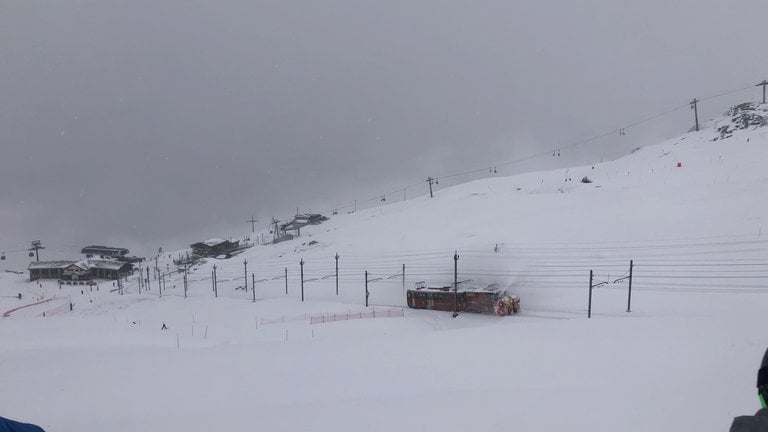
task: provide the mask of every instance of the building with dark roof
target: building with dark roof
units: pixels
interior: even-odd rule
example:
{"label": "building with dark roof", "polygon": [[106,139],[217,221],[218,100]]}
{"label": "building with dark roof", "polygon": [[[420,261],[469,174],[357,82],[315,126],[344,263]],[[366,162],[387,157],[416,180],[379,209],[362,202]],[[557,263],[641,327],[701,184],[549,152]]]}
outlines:
{"label": "building with dark roof", "polygon": [[233,241],[217,238],[213,238],[190,245],[193,251],[193,255],[199,257],[213,257],[221,255],[231,256],[231,254],[243,249],[239,241]]}
{"label": "building with dark roof", "polygon": [[129,250],[125,248],[119,248],[103,246],[94,245],[85,247],[81,250],[82,255],[83,254],[95,256],[114,257],[121,257],[127,255],[129,252]]}
{"label": "building with dark roof", "polygon": [[30,275],[30,280],[45,279],[59,279],[62,277],[64,269],[75,263],[75,261],[65,261],[61,260],[59,261],[37,261],[31,262],[28,268]]}
{"label": "building with dark roof", "polygon": [[102,259],[86,259],[78,261],[37,261],[30,263],[28,268],[31,281],[41,279],[80,280],[100,279],[115,280],[128,275],[132,273],[134,269],[133,264],[121,261]]}

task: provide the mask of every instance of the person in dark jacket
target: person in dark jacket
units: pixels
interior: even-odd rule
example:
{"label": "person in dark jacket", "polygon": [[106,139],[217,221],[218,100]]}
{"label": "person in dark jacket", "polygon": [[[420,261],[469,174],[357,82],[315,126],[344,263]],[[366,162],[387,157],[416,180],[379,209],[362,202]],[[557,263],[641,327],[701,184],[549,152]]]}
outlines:
{"label": "person in dark jacket", "polygon": [[35,425],[17,422],[1,417],[0,418],[0,432],[44,432],[43,429]]}
{"label": "person in dark jacket", "polygon": [[762,407],[754,416],[740,416],[735,418],[729,432],[768,432],[768,350],[767,348],[762,360],[761,366],[758,372],[757,381],[758,396]]}

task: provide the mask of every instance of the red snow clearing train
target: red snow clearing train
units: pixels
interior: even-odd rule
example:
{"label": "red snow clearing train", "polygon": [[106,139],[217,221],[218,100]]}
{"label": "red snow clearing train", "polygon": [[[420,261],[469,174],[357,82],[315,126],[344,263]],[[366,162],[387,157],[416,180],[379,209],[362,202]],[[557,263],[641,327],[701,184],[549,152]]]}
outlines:
{"label": "red snow clearing train", "polygon": [[519,298],[508,294],[503,290],[498,289],[495,285],[491,285],[486,288],[464,288],[460,287],[456,293],[452,286],[436,287],[429,287],[423,282],[418,282],[415,289],[407,290],[407,300],[409,308],[449,311],[482,313],[503,316],[515,314],[519,311]]}

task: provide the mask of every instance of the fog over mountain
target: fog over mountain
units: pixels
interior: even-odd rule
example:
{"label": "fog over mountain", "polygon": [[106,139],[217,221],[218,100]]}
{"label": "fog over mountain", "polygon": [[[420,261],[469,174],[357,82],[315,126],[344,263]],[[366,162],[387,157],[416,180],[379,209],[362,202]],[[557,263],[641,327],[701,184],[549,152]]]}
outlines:
{"label": "fog over mountain", "polygon": [[[178,248],[201,238],[248,232],[251,214],[266,223],[270,217],[286,218],[297,210],[330,210],[358,198],[362,201],[427,179],[563,148],[560,157],[541,157],[497,169],[499,175],[617,157],[635,148],[685,131],[693,125],[693,114],[687,108],[582,146],[566,147],[569,143],[623,126],[691,101],[755,84],[768,76],[768,57],[761,50],[768,4],[763,1],[589,1],[583,2],[489,1],[483,2],[219,1],[84,1],[52,2],[4,0],[0,7],[0,250],[25,267],[26,254],[16,251],[41,238],[49,255],[74,253],[85,243],[122,245],[139,254],[150,254],[159,247]],[[700,103],[700,119],[717,116],[736,102],[759,99],[759,87]],[[428,192],[425,185],[405,191],[409,197]],[[465,181],[472,176],[448,178],[442,185]]]}

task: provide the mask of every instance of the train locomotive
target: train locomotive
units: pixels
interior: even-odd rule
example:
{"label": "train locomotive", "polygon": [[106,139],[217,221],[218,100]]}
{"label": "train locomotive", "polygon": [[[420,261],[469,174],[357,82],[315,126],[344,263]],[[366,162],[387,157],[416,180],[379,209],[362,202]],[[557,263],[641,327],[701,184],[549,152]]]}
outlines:
{"label": "train locomotive", "polygon": [[453,286],[429,287],[423,282],[418,282],[415,288],[407,291],[407,303],[410,308],[446,311],[469,312],[488,314],[494,314],[498,316],[514,315],[520,311],[520,301],[518,297],[509,294],[504,290],[498,288],[494,283],[485,288],[471,287],[464,288],[460,286],[458,290],[454,290]]}

